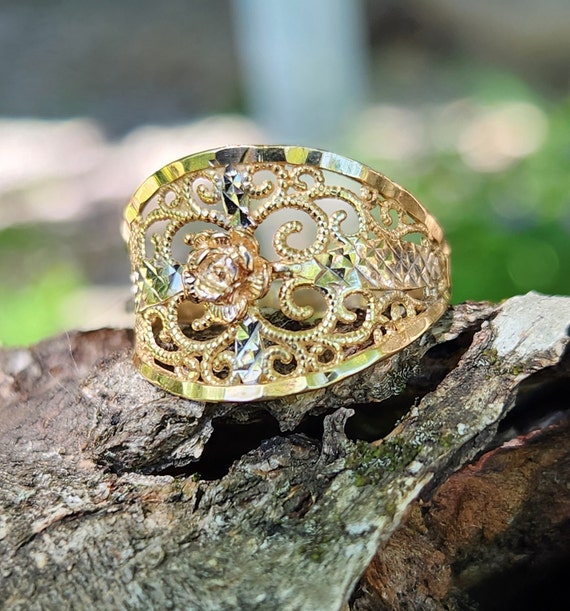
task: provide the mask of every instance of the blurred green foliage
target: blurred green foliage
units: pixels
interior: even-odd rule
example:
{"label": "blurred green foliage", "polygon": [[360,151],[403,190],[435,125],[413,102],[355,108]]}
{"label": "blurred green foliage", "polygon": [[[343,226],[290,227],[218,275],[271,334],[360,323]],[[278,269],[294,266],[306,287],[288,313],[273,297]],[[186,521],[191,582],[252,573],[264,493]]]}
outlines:
{"label": "blurred green foliage", "polygon": [[2,273],[0,277],[0,345],[23,345],[32,343],[66,328],[65,303],[71,294],[82,286],[80,271],[70,258],[55,254],[51,238],[35,226],[4,229],[0,234],[0,259],[2,263]]}
{"label": "blurred green foliage", "polygon": [[[570,197],[568,175],[570,164],[570,142],[563,142],[558,136],[558,129],[570,134],[570,113],[566,113],[551,124],[551,135],[541,151],[503,172],[479,175],[475,182],[464,165],[456,159],[436,159],[432,172],[417,179],[416,193],[420,193],[444,226],[452,251],[453,301],[474,300],[498,300],[531,290],[552,294],[570,293]],[[450,193],[457,193],[461,203],[461,215],[452,219],[437,197],[441,189],[440,178],[444,179]],[[501,215],[494,207],[509,202],[510,216]]]}
{"label": "blurred green foliage", "polygon": [[443,227],[452,250],[452,301],[456,303],[468,300],[486,300],[497,301],[533,290],[549,294],[570,294],[570,100],[554,105],[532,99],[532,103],[543,111],[548,120],[548,132],[543,145],[534,153],[497,172],[478,172],[468,166],[457,152],[446,150],[411,164],[382,160],[366,160],[372,165],[405,186],[420,199],[435,216]]}
{"label": "blurred green foliage", "polygon": [[9,298],[2,298],[2,314],[0,318],[0,335],[1,343],[5,345],[18,345],[29,344],[65,328],[64,303],[71,293],[79,287],[77,271],[70,265],[58,264],[49,268],[38,277],[36,281],[22,287],[0,286],[0,290],[3,295],[10,294]]}

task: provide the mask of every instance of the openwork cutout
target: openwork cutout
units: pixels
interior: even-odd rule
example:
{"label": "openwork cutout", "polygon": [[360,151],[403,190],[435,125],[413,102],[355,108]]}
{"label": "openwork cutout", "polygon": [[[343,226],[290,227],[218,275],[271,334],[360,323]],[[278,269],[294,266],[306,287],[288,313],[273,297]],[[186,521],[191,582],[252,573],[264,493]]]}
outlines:
{"label": "openwork cutout", "polygon": [[[229,147],[193,155],[164,167],[138,188],[125,213],[124,234],[129,246],[135,291],[136,331],[135,362],[145,377],[172,393],[203,400],[248,400],[286,395],[329,385],[399,350],[421,335],[445,311],[449,294],[448,248],[434,219],[407,191],[369,168],[337,155],[300,147]],[[304,226],[311,225],[310,244],[298,242]],[[260,247],[270,234],[272,249]]]}

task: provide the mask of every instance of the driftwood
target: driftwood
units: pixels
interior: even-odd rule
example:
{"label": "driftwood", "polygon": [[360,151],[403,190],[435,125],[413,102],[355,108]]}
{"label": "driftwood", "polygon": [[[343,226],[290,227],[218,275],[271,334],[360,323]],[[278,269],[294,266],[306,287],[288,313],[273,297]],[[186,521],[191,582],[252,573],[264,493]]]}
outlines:
{"label": "driftwood", "polygon": [[28,349],[5,349],[0,355],[0,603],[7,609],[285,609],[322,610],[521,608],[548,589],[569,600],[560,566],[568,561],[570,538],[569,356],[570,298],[528,294],[499,304],[467,303],[450,310],[430,332],[399,354],[328,389],[279,401],[247,405],[203,404],[169,396],[136,375],[130,361],[132,333],[124,329],[65,334]]}

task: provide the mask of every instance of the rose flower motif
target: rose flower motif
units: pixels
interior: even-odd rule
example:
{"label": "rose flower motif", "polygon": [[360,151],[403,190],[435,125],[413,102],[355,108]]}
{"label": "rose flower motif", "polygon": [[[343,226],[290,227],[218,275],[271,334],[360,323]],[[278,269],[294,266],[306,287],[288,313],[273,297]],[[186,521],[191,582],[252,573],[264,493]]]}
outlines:
{"label": "rose flower motif", "polygon": [[188,258],[184,274],[184,283],[186,295],[194,302],[204,303],[206,307],[205,321],[209,324],[215,323],[228,324],[245,317],[249,303],[264,296],[268,291],[271,279],[271,264],[259,254],[259,244],[251,233],[238,229],[232,229],[227,233],[212,231],[205,231],[191,236],[188,240],[193,249]]}

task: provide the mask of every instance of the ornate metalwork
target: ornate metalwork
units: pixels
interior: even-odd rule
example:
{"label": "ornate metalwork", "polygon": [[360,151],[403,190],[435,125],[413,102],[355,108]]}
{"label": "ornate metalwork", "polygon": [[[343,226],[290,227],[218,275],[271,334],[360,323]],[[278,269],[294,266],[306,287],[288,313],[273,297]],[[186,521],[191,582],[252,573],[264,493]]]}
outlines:
{"label": "ornate metalwork", "polygon": [[[438,224],[409,193],[379,173],[341,156],[304,147],[228,147],[187,157],[162,168],[139,188],[126,210],[124,230],[131,256],[136,308],[136,362],[143,375],[172,393],[203,400],[245,400],[284,395],[324,386],[360,370],[407,345],[425,331],[445,310],[449,294],[448,248]],[[309,226],[313,234],[308,243],[294,245],[294,238]],[[265,228],[272,237],[270,246],[262,239]]]}

